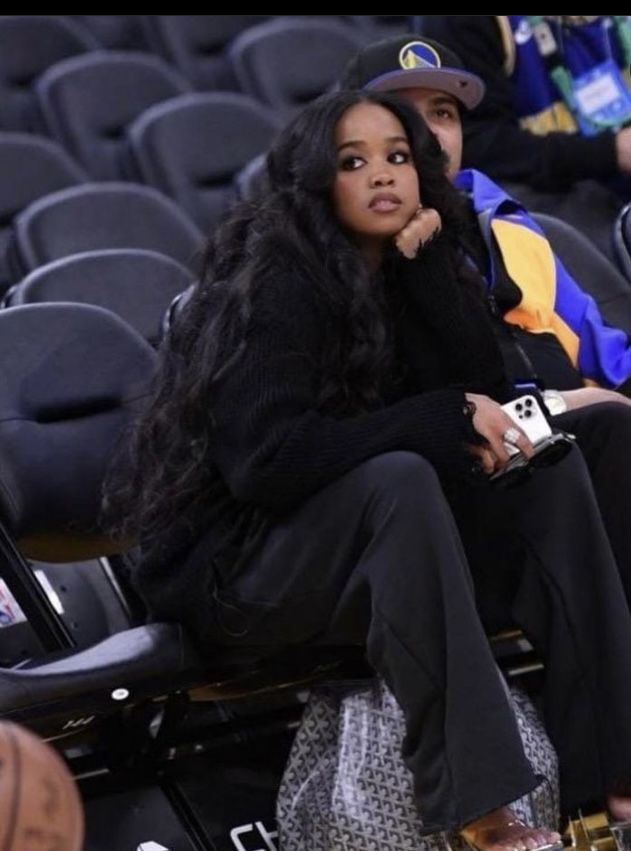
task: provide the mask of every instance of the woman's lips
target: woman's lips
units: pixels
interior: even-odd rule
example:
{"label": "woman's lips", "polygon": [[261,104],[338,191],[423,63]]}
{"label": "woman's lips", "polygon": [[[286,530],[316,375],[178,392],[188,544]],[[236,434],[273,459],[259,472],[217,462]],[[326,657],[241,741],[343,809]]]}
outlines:
{"label": "woman's lips", "polygon": [[396,210],[401,206],[402,202],[399,197],[391,193],[377,193],[371,200],[369,206],[370,209],[377,212],[391,212]]}

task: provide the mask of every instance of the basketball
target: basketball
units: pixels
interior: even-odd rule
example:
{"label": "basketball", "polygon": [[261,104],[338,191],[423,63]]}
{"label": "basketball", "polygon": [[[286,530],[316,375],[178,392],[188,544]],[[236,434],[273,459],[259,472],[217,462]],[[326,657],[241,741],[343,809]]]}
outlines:
{"label": "basketball", "polygon": [[61,757],[42,740],[28,730],[13,723],[0,721],[0,848],[6,851],[81,851],[83,839],[83,813],[81,801],[75,782]]}

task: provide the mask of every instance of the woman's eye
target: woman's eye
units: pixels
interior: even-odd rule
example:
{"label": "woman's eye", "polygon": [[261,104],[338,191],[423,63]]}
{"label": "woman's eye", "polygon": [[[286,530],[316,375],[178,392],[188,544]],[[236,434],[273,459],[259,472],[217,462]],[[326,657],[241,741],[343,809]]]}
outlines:
{"label": "woman's eye", "polygon": [[411,156],[408,151],[396,151],[389,155],[389,161],[395,164],[400,164],[410,162]]}
{"label": "woman's eye", "polygon": [[363,162],[362,158],[358,156],[352,155],[353,156],[348,156],[341,160],[340,164],[340,168],[347,171],[354,170],[360,167]]}

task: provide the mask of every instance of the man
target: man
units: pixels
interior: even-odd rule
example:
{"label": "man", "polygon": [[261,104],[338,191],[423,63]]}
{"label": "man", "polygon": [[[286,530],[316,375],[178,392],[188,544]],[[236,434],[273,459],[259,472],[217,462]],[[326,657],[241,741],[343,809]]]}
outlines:
{"label": "man", "polygon": [[[433,40],[404,34],[377,42],[362,49],[348,65],[341,80],[341,87],[391,91],[414,106],[426,121],[447,156],[447,174],[470,197],[471,227],[464,239],[468,252],[487,281],[489,303],[511,375],[518,385],[541,384],[562,394],[546,397],[556,414],[568,409],[606,401],[631,402],[612,390],[631,378],[631,343],[626,333],[605,324],[593,299],[584,292],[554,256],[542,231],[524,209],[481,172],[460,169],[463,145],[461,108],[474,108],[483,98],[484,85],[480,78],[464,70],[456,54]],[[585,382],[596,383],[601,387],[585,387]]]}
{"label": "man", "polygon": [[612,225],[623,202],[631,197],[631,126],[631,91],[628,70],[631,59],[631,24],[626,16],[435,16],[423,18],[423,32],[458,52],[466,67],[483,78],[487,88],[479,108],[465,121],[465,163],[484,170],[529,208],[558,215],[586,232],[604,253],[611,254]]}
{"label": "man", "polygon": [[575,435],[588,464],[607,530],[619,565],[627,597],[631,602],[631,540],[627,528],[627,513],[619,499],[631,480],[631,401],[614,389],[631,378],[631,343],[626,333],[604,324],[594,300],[581,289],[557,259],[539,226],[528,215],[526,211],[480,171],[460,171],[462,148],[461,108],[473,109],[483,97],[484,85],[480,78],[464,70],[459,57],[436,41],[407,33],[365,46],[353,59],[342,74],[341,87],[391,91],[415,106],[436,136],[447,158],[447,173],[470,198],[470,227],[462,242],[485,282],[487,300],[509,373],[516,386],[539,387],[557,426]]}

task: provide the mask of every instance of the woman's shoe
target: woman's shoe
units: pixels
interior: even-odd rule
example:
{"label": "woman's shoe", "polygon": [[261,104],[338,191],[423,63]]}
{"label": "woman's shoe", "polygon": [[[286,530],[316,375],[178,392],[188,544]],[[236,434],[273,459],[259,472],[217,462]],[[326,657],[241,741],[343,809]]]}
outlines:
{"label": "woman's shoe", "polygon": [[617,851],[631,851],[631,820],[623,821],[610,820],[609,827],[611,834],[615,840]]}
{"label": "woman's shoe", "polygon": [[508,807],[502,807],[472,822],[460,831],[461,835],[470,847],[476,851],[563,851],[563,844],[559,833],[542,828],[533,828],[520,821]]}

